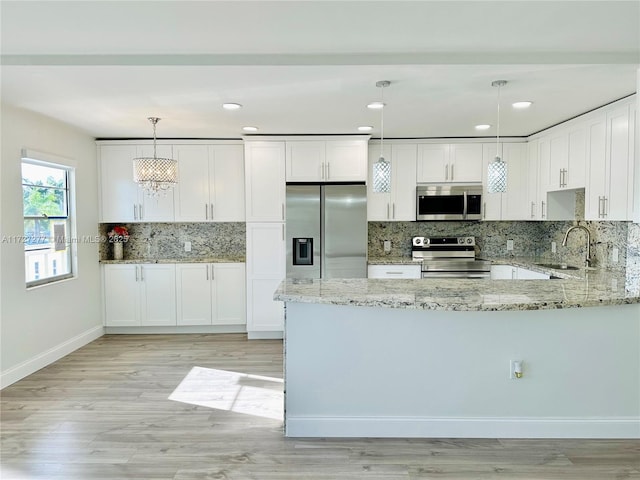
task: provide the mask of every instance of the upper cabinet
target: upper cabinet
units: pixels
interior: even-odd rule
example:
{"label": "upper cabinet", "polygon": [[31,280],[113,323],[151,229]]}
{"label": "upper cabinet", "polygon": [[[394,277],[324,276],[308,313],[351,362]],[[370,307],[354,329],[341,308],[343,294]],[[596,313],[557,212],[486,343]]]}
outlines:
{"label": "upper cabinet", "polygon": [[245,189],[243,151],[243,145],[185,145],[174,145],[174,154],[179,163],[179,182],[175,189],[175,221],[212,222],[245,221]]}
{"label": "upper cabinet", "polygon": [[245,152],[246,222],[284,222],[285,218],[286,189],[285,176],[285,141],[246,141],[244,146]]}
{"label": "upper cabinet", "polygon": [[466,144],[418,144],[417,177],[417,183],[426,183],[435,182],[439,183],[448,182],[461,183],[482,181],[483,148],[481,143],[470,143]]}
{"label": "upper cabinet", "polygon": [[[101,144],[98,148],[100,179],[100,220],[105,223],[112,222],[169,222],[174,220],[173,206],[174,192],[170,189],[156,197],[149,197],[133,180],[133,159],[142,156],[153,156],[153,145],[111,144]],[[172,157],[172,145],[157,145],[157,156]]]}
{"label": "upper cabinet", "polygon": [[588,147],[589,169],[587,192],[585,200],[585,216],[587,220],[630,220],[632,213],[631,199],[633,194],[633,161],[635,118],[635,109],[628,103],[621,106],[607,110],[605,114],[595,117],[589,122],[589,130],[590,134]]}
{"label": "upper cabinet", "polygon": [[367,185],[367,216],[369,221],[416,221],[416,174],[417,144],[400,144],[384,145],[383,157],[391,163],[391,186],[389,192],[373,192],[373,166],[378,160],[380,156],[380,145],[372,144],[369,149],[369,175]]}
{"label": "upper cabinet", "polygon": [[98,145],[100,180],[100,221],[104,223],[120,222],[225,221],[244,221],[244,172],[243,149],[242,144],[204,144],[200,143],[169,145],[165,144],[157,145],[157,156],[175,158],[178,162],[178,184],[173,188],[161,193],[156,197],[149,197],[133,180],[133,158],[142,156],[153,157],[153,144],[111,143],[105,142]]}
{"label": "upper cabinet", "polygon": [[365,182],[367,173],[367,139],[354,140],[286,141],[286,182]]}
{"label": "upper cabinet", "polygon": [[585,188],[586,174],[587,126],[583,122],[560,130],[550,135],[548,139],[549,145],[549,154],[547,158],[548,164],[545,168],[547,174],[546,181],[547,192],[564,189]]}
{"label": "upper cabinet", "polygon": [[[529,156],[527,143],[488,144],[483,145],[483,216],[483,220],[528,220],[530,216],[531,193],[530,186]],[[489,193],[487,189],[488,182],[487,178],[488,164],[495,160],[497,153],[507,165],[507,188],[505,193]]]}

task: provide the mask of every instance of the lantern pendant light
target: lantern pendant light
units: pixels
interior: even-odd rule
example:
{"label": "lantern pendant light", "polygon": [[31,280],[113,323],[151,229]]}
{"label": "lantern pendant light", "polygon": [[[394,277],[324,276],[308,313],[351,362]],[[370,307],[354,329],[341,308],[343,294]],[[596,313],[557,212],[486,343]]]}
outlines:
{"label": "lantern pendant light", "polygon": [[376,82],[376,87],[381,88],[381,130],[380,153],[379,159],[373,165],[373,191],[376,193],[386,193],[390,192],[391,184],[391,163],[385,159],[383,154],[384,132],[384,88],[389,86],[391,82],[386,80]]}
{"label": "lantern pendant light", "polygon": [[500,158],[500,146],[499,142],[500,128],[500,89],[508,83],[504,80],[497,80],[492,82],[492,87],[498,87],[497,125],[496,146],[496,156],[493,162],[488,165],[487,188],[487,193],[501,193],[506,191],[507,183],[507,164]]}
{"label": "lantern pendant light", "polygon": [[148,120],[153,124],[153,157],[139,157],[133,159],[133,177],[135,182],[143,189],[145,193],[151,197],[157,197],[161,194],[166,194],[167,190],[175,186],[178,180],[178,166],[176,160],[168,158],[158,158],[156,152],[156,125],[161,118],[156,117],[149,117]]}

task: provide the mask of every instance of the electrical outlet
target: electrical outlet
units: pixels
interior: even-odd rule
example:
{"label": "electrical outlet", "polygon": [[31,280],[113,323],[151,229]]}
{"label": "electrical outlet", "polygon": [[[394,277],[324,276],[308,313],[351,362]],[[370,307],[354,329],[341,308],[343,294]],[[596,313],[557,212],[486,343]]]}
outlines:
{"label": "electrical outlet", "polygon": [[185,241],[184,244],[184,251],[187,252],[191,252],[191,242],[189,241]]}
{"label": "electrical outlet", "polygon": [[384,252],[388,252],[387,253],[391,251],[391,242],[388,240],[386,240],[383,242]]}
{"label": "electrical outlet", "polygon": [[556,242],[551,242],[551,252],[555,254],[557,251],[557,246]]}
{"label": "electrical outlet", "polygon": [[619,259],[619,252],[618,248],[614,247],[612,250],[612,262],[614,263],[618,263]]}
{"label": "electrical outlet", "polygon": [[514,248],[514,241],[512,240],[507,240],[507,248],[506,246],[507,251],[512,251]]}

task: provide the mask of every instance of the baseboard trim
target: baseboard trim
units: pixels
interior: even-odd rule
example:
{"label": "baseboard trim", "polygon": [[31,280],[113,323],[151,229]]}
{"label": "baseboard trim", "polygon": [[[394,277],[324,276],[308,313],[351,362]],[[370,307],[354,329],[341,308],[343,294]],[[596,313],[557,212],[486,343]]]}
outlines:
{"label": "baseboard trim", "polygon": [[220,333],[246,333],[246,329],[245,325],[204,325],[200,326],[134,326],[130,327],[124,326],[105,326],[105,334],[197,334]]}
{"label": "baseboard trim", "polygon": [[285,421],[285,436],[290,437],[352,437],[389,438],[400,437],[423,438],[584,438],[603,439],[607,438],[634,439],[640,438],[640,417],[599,417],[577,418],[434,418],[412,417],[317,417],[288,416]]}
{"label": "baseboard trim", "polygon": [[283,339],[283,331],[248,331],[247,334],[249,340],[260,339]]}
{"label": "baseboard trim", "polygon": [[104,335],[104,326],[96,326],[48,350],[5,371],[0,374],[0,390],[47,366],[74,351],[99,338]]}

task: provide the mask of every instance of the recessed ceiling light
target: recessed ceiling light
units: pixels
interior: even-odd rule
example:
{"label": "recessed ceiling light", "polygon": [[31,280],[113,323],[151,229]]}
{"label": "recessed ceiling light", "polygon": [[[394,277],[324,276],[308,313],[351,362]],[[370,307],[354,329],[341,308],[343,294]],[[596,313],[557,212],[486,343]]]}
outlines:
{"label": "recessed ceiling light", "polygon": [[516,102],[512,104],[513,108],[519,109],[523,109],[527,108],[531,106],[533,102],[529,101],[519,101],[521,102]]}
{"label": "recessed ceiling light", "polygon": [[258,127],[252,126],[246,126],[242,127],[242,130],[248,132],[254,132],[258,131]]}
{"label": "recessed ceiling light", "polygon": [[223,103],[222,106],[224,109],[229,110],[237,110],[243,107],[241,106],[243,105],[236,103]]}
{"label": "recessed ceiling light", "polygon": [[374,130],[372,126],[359,126],[358,129],[360,131],[366,132]]}
{"label": "recessed ceiling light", "polygon": [[487,130],[492,126],[488,124],[478,124],[480,125],[476,125],[475,128],[477,130]]}
{"label": "recessed ceiling light", "polygon": [[384,108],[385,104],[382,102],[377,101],[375,102],[369,103],[367,106],[367,108],[374,109],[380,109]]}

